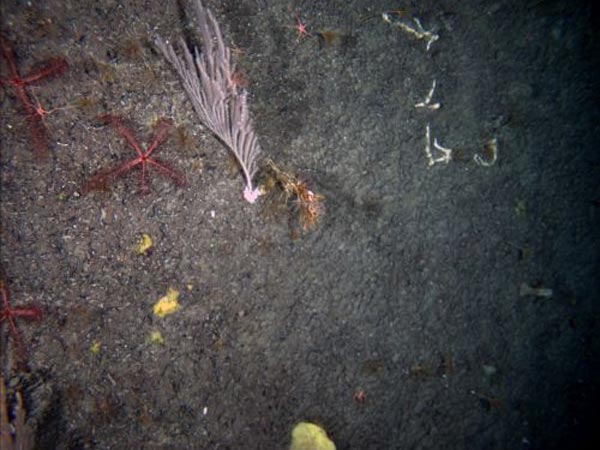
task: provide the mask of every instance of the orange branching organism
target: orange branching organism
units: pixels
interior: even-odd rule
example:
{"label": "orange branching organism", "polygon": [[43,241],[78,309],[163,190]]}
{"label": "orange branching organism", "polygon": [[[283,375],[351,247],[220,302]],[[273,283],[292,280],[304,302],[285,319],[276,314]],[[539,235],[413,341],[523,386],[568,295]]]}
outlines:
{"label": "orange branching organism", "polygon": [[323,203],[324,197],[310,190],[305,182],[301,181],[297,181],[295,185],[296,200],[294,202],[298,209],[300,225],[305,232],[316,227],[318,221],[324,211]]}
{"label": "orange branching organism", "polygon": [[279,196],[287,206],[288,205],[292,221],[292,226],[295,227],[296,221],[301,231],[306,232],[314,229],[324,213],[324,196],[314,192],[309,187],[306,181],[302,180],[291,174],[277,167],[273,161],[269,160],[266,165],[266,177],[262,187],[265,193],[275,192],[278,190],[283,194]]}

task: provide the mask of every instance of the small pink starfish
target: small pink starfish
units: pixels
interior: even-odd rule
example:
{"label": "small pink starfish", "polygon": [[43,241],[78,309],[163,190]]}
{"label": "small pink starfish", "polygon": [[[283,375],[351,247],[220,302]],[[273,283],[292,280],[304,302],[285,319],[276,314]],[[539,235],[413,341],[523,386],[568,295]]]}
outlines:
{"label": "small pink starfish", "polygon": [[292,27],[298,31],[297,39],[298,43],[303,37],[312,37],[312,35],[308,32],[306,27],[307,25],[301,21],[300,16],[298,12],[296,12],[296,17],[297,25]]}
{"label": "small pink starfish", "polygon": [[26,370],[25,346],[23,340],[16,323],[16,318],[22,318],[39,321],[43,318],[41,309],[35,306],[23,307],[17,307],[13,309],[10,304],[8,290],[0,281],[0,290],[2,297],[2,308],[0,311],[0,323],[6,320],[9,328],[9,334],[13,337],[16,359],[16,367],[21,370]]}
{"label": "small pink starfish", "polygon": [[153,140],[147,149],[143,150],[139,142],[134,136],[132,131],[124,125],[122,119],[114,115],[108,114],[100,117],[112,125],[123,138],[135,149],[137,156],[133,159],[126,161],[115,167],[103,170],[99,172],[88,181],[83,188],[83,192],[86,193],[92,190],[99,190],[106,189],[108,185],[115,181],[137,167],[141,168],[141,184],[140,193],[144,194],[149,193],[149,167],[153,167],[161,173],[169,178],[178,186],[182,186],[186,185],[186,179],[184,174],[163,161],[155,158],[151,156],[166,139],[172,125],[171,121],[167,119],[161,119],[158,124],[157,128],[157,132]]}

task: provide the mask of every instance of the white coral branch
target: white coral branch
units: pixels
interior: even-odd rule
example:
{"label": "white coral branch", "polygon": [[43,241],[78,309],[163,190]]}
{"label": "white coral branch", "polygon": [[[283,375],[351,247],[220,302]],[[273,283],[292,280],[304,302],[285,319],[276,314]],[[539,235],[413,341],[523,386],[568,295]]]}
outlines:
{"label": "white coral branch", "polygon": [[237,87],[233,81],[234,67],[231,61],[231,53],[224,41],[223,35],[213,13],[204,7],[200,0],[195,0],[195,5],[197,21],[202,38],[202,51],[195,47],[194,57],[183,40],[179,42],[180,57],[176,52],[173,45],[159,37],[155,41],[156,45],[177,72],[201,122],[213,132],[230,150],[240,165],[245,180],[244,197],[250,204],[255,202],[259,194],[258,188],[252,186],[252,180],[257,170],[257,164],[260,148],[248,110],[246,91]]}

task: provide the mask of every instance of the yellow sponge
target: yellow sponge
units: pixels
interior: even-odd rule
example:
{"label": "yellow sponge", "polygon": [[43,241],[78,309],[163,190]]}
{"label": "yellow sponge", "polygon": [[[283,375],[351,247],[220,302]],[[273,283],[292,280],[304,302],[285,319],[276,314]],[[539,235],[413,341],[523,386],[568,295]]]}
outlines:
{"label": "yellow sponge", "polygon": [[179,305],[178,298],[180,293],[175,289],[169,288],[167,293],[164,297],[160,298],[158,302],[153,307],[154,314],[162,318],[175,312],[180,308],[180,303]]}
{"label": "yellow sponge", "polygon": [[324,429],[315,424],[307,422],[300,422],[292,429],[292,438],[290,450],[336,450],[335,444],[329,439]]}

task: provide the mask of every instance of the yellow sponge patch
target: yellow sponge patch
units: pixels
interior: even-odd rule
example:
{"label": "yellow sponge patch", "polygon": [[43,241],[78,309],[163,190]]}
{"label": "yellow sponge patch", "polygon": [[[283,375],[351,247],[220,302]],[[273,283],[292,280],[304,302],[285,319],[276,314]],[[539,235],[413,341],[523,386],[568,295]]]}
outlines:
{"label": "yellow sponge patch", "polygon": [[153,307],[154,314],[161,318],[173,313],[177,311],[180,307],[178,300],[180,292],[172,288],[169,288],[167,293],[164,297],[160,298],[158,302]]}
{"label": "yellow sponge patch", "polygon": [[155,330],[151,332],[150,337],[150,342],[154,344],[163,344],[165,343],[165,339],[161,332],[157,330]]}
{"label": "yellow sponge patch", "polygon": [[324,429],[315,424],[307,422],[300,422],[292,429],[292,438],[290,450],[336,450],[335,444],[329,439]]}
{"label": "yellow sponge patch", "polygon": [[135,250],[138,255],[147,255],[153,247],[154,243],[150,235],[146,233],[145,233],[141,235]]}

